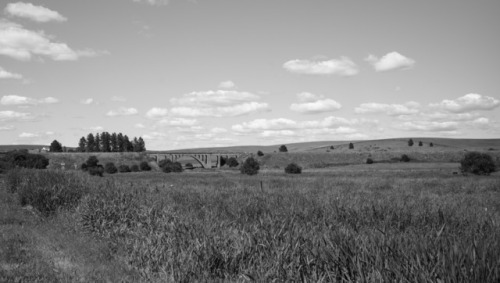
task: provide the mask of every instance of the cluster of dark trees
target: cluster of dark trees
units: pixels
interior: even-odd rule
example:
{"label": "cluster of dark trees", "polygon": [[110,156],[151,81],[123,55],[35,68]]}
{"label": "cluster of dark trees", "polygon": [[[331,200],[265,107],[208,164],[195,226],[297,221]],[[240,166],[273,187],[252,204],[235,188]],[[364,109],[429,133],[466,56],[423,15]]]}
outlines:
{"label": "cluster of dark trees", "polygon": [[46,169],[49,164],[49,160],[45,156],[38,154],[32,154],[25,150],[16,150],[5,153],[3,156],[0,156],[0,173],[4,173],[3,172],[13,168],[19,167],[35,169]]}
{"label": "cluster of dark trees", "polygon": [[146,151],[145,143],[142,137],[134,137],[131,141],[128,136],[121,133],[116,134],[116,133],[103,132],[95,134],[89,133],[86,138],[82,137],[79,142],[77,150],[81,152],[141,152]]}

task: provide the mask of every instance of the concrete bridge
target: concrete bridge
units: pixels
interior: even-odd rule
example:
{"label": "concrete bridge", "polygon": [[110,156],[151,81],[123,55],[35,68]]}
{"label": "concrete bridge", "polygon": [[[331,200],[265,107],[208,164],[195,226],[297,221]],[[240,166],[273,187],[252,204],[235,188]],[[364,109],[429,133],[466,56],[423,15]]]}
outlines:
{"label": "concrete bridge", "polygon": [[202,168],[221,168],[221,162],[222,158],[229,159],[227,158],[233,157],[237,158],[243,154],[239,153],[149,153],[147,156],[153,159],[158,163],[162,160],[168,159],[174,162],[178,161],[181,157],[189,157],[193,159],[200,164]]}

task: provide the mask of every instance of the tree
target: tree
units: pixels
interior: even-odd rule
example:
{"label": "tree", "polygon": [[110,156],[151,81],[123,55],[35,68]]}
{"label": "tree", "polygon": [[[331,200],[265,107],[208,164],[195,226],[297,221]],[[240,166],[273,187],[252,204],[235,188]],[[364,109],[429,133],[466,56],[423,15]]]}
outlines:
{"label": "tree", "polygon": [[50,152],[61,152],[63,151],[62,146],[63,145],[56,140],[55,140],[51,143],[50,148]]}
{"label": "tree", "polygon": [[90,156],[87,160],[86,162],[87,168],[97,167],[98,165],[99,160],[98,160],[96,156]]}
{"label": "tree", "polygon": [[418,145],[420,146],[423,146],[422,140],[421,142],[420,140]]}
{"label": "tree", "polygon": [[288,152],[288,150],[286,146],[285,145],[281,145],[279,148],[279,152]]}
{"label": "tree", "polygon": [[141,138],[143,137],[139,137],[138,142],[139,144],[138,149],[139,147],[139,152],[143,152],[146,151],[145,143],[143,139]]}
{"label": "tree", "polygon": [[428,145],[431,147],[433,147],[434,146],[432,142]]}
{"label": "tree", "polygon": [[478,175],[488,175],[496,170],[496,167],[492,157],[488,153],[472,152],[468,152],[463,158],[460,162],[461,166],[460,168],[462,172],[466,172],[471,173]]}
{"label": "tree", "polygon": [[354,149],[354,146],[352,142],[350,143],[349,144],[349,149]]}
{"label": "tree", "polygon": [[257,153],[258,156],[262,156],[265,154],[263,152],[259,150]]}
{"label": "tree", "polygon": [[133,146],[127,135],[124,135],[123,140],[124,140],[125,150],[127,152],[133,152]]}
{"label": "tree", "polygon": [[135,152],[139,152],[139,142],[137,138],[138,137],[134,137],[132,144],[133,146],[133,151]]}
{"label": "tree", "polygon": [[114,163],[113,162],[109,162],[105,164],[104,169],[106,173],[110,174],[114,174],[118,172],[118,170]]}
{"label": "tree", "polygon": [[102,142],[101,151],[104,152],[111,152],[110,134],[108,132],[104,132],[102,133],[101,134],[101,144]]}
{"label": "tree", "polygon": [[118,146],[117,134],[113,132],[111,135],[110,139],[111,149],[112,152],[117,152],[119,151]]}
{"label": "tree", "polygon": [[401,157],[400,161],[403,162],[409,162],[410,160],[409,156],[405,154],[404,153]]}
{"label": "tree", "polygon": [[408,146],[411,146],[409,147],[413,146],[414,143],[412,139],[409,139],[408,142]]}
{"label": "tree", "polygon": [[87,141],[86,141],[85,137],[81,137],[81,138],[78,145],[78,151],[83,152],[87,151],[86,150]]}
{"label": "tree", "polygon": [[87,137],[86,151],[89,152],[94,152],[95,146],[95,142],[94,135],[91,133],[89,133]]}
{"label": "tree", "polygon": [[101,138],[99,134],[100,133],[96,133],[95,138],[94,147],[94,151],[97,152],[101,152]]}
{"label": "tree", "polygon": [[125,148],[124,137],[122,133],[118,133],[117,138],[117,147],[119,152],[124,152],[125,150]]}
{"label": "tree", "polygon": [[139,166],[142,172],[143,171],[150,171],[151,169],[151,168],[148,163],[149,162],[144,161],[142,162],[141,162]]}
{"label": "tree", "polygon": [[243,174],[252,175],[256,175],[258,172],[260,168],[259,163],[252,157],[248,157],[243,164],[240,169],[240,172]]}
{"label": "tree", "polygon": [[285,173],[290,174],[301,174],[302,172],[302,167],[301,167],[294,163],[289,163],[285,168]]}
{"label": "tree", "polygon": [[240,164],[239,163],[235,157],[230,157],[226,162],[226,164],[230,167],[236,167]]}
{"label": "tree", "polygon": [[372,158],[368,158],[367,157],[366,164],[373,164],[374,163]]}

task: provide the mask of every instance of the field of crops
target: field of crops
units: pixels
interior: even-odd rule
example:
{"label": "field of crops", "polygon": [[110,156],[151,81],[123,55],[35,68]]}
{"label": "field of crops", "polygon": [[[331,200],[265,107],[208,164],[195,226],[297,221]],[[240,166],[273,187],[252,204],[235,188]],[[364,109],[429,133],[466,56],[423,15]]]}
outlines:
{"label": "field of crops", "polygon": [[112,247],[112,257],[140,274],[142,281],[251,281],[268,282],[272,281],[377,282],[416,282],[431,281],[456,282],[498,282],[500,275],[500,176],[469,176],[453,175],[448,171],[403,169],[399,170],[376,170],[359,167],[343,170],[306,171],[300,175],[290,176],[278,171],[261,171],[257,176],[246,176],[234,171],[170,173],[148,172],[108,175],[103,178],[91,177],[80,172],[40,171],[12,171],[5,178],[7,188],[22,204],[34,206],[50,221],[70,219],[75,221],[61,221],[79,233],[89,234]]}

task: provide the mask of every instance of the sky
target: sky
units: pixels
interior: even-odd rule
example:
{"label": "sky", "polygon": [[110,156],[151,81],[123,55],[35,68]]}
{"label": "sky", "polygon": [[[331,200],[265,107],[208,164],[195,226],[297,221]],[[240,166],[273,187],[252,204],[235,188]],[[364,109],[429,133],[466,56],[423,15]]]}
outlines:
{"label": "sky", "polygon": [[294,142],[380,139],[404,137],[500,138],[500,16],[500,0],[424,0],[420,1],[388,0],[372,1],[320,0],[44,0],[25,2],[1,0],[0,5],[0,144],[50,144],[54,139],[69,147],[76,147],[80,138],[92,132],[121,132],[131,137],[144,137],[147,149],[158,150],[221,146],[285,144]]}

